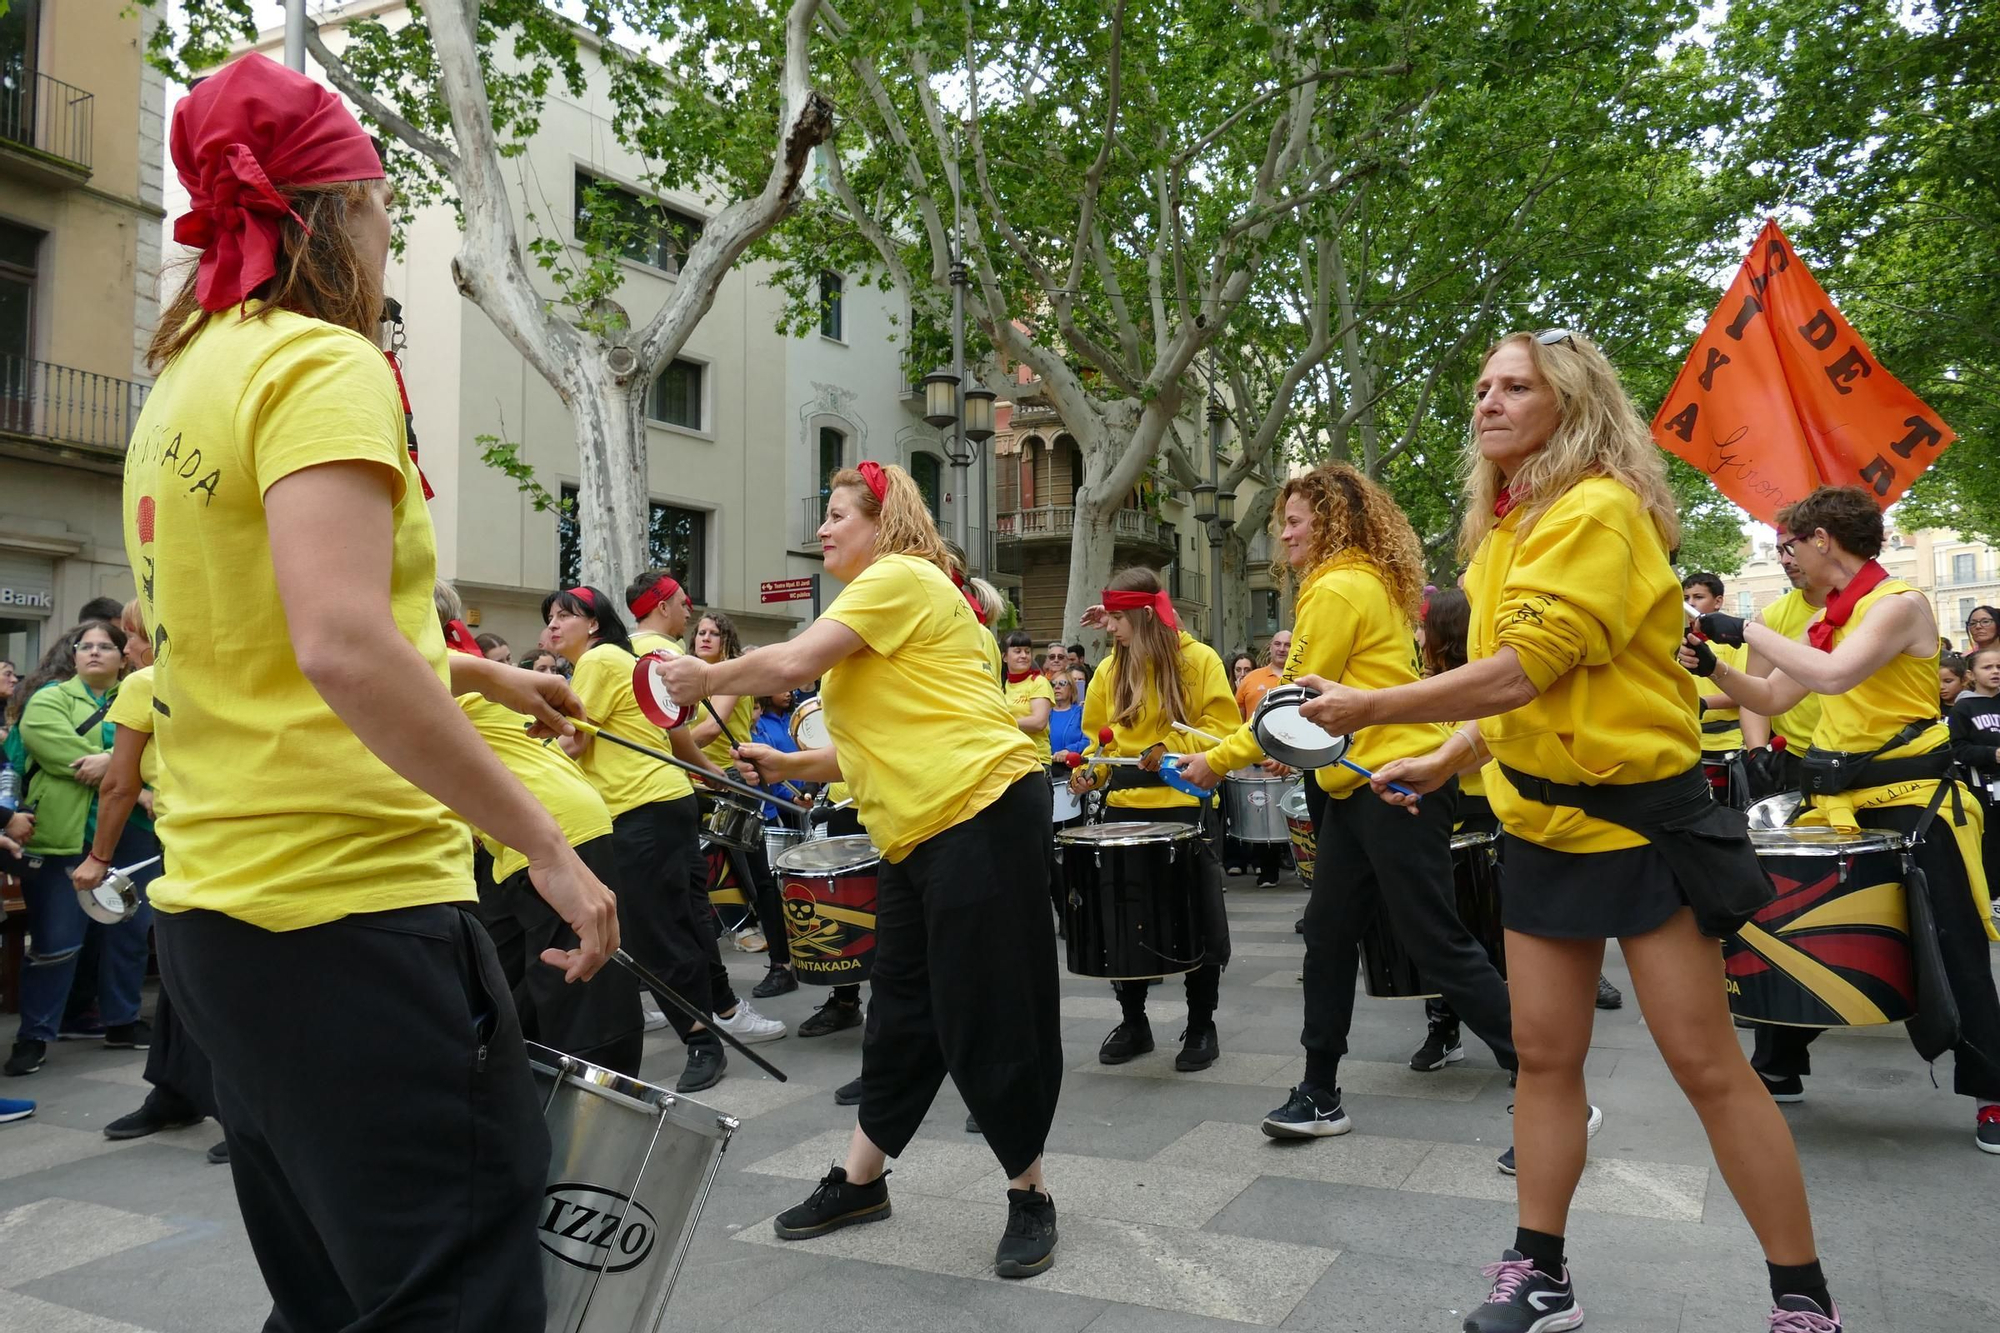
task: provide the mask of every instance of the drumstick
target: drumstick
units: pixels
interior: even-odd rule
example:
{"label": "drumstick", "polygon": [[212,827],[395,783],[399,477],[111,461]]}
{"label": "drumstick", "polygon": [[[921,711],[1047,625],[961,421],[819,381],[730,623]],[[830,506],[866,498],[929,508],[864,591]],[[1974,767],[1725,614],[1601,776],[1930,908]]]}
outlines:
{"label": "drumstick", "polygon": [[614,951],[612,957],[657,995],[671,1004],[687,1016],[700,1023],[779,1082],[787,1082],[788,1076],[720,1026],[720,1020],[703,1012],[665,984],[650,971],[635,961],[623,948]]}
{"label": "drumstick", "polygon": [[794,814],[807,814],[806,808],[780,798],[768,791],[713,773],[668,754],[611,733],[594,724],[573,717],[568,719],[576,729],[632,750],[681,769],[713,786],[721,787],[759,802],[767,801]]}
{"label": "drumstick", "polygon": [[[1374,775],[1372,771],[1353,762],[1343,757],[1335,762],[1363,776],[1372,780]],[[1390,789],[1413,798],[1421,799],[1420,794],[1400,783],[1390,781],[1388,785]]]}
{"label": "drumstick", "polygon": [[701,703],[719,727],[723,736],[729,741],[732,748],[739,748],[741,743],[734,735],[726,722],[713,706],[709,699],[704,698]]}
{"label": "drumstick", "polygon": [[1201,738],[1209,740],[1216,744],[1224,743],[1221,738],[1178,721],[1174,721],[1171,725],[1175,728]]}

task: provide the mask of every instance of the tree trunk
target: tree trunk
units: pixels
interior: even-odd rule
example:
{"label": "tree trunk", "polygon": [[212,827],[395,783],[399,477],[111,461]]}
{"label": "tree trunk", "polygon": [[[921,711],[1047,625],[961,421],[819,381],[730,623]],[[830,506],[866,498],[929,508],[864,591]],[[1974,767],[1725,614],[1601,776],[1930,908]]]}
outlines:
{"label": "tree trunk", "polygon": [[580,533],[582,582],[598,587],[616,599],[648,561],[649,518],[644,415],[644,380],[634,377],[621,382],[597,351],[576,368],[574,381],[565,387],[574,425],[580,476],[576,521]]}
{"label": "tree trunk", "polygon": [[1084,493],[1079,493],[1075,514],[1064,615],[1064,634],[1070,637],[1080,632],[1090,660],[1101,663],[1108,651],[1109,639],[1103,632],[1080,628],[1084,611],[1097,602],[1111,574],[1115,555],[1115,504],[1100,514],[1098,505],[1086,502]]}

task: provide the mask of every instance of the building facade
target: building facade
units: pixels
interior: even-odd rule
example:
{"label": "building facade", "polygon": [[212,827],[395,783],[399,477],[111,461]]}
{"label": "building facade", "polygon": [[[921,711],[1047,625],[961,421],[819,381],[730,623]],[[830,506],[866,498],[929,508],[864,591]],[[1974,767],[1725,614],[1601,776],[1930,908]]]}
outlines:
{"label": "building facade", "polygon": [[[1927,529],[1908,533],[1891,530],[1878,560],[1892,578],[1902,579],[1922,591],[1931,602],[1941,634],[1962,652],[1968,642],[1964,623],[1975,606],[2000,606],[2000,550],[1983,543],[1968,541],[1946,530]],[[1775,548],[1767,533],[1760,533],[1751,545],[1740,573],[1725,580],[1725,602],[1736,615],[1753,616],[1788,591],[1791,586],[1777,560]]]}
{"label": "building facade", "polygon": [[156,322],[161,243],[164,82],[142,59],[154,15],[129,13],[126,0],[13,0],[0,17],[0,655],[27,670],[93,596],[130,599],[134,587],[124,555],[119,497],[123,453],[151,376],[144,363],[144,346]]}

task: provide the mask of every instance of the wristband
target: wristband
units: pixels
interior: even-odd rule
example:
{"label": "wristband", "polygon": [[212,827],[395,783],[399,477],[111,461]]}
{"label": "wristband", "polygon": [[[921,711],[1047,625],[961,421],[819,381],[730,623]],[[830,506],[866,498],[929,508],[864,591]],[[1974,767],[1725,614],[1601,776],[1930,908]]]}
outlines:
{"label": "wristband", "polygon": [[84,858],[85,862],[94,860],[106,865],[108,869],[112,862],[107,858],[99,855],[93,850],[87,852]]}

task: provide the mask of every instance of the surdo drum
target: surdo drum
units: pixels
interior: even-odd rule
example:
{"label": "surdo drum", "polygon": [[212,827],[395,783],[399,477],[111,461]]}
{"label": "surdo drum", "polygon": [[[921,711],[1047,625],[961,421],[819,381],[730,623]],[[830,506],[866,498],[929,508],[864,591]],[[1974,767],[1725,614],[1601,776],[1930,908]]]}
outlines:
{"label": "surdo drum", "polygon": [[1227,773],[1222,786],[1228,834],[1239,842],[1257,844],[1286,843],[1291,837],[1281,805],[1287,790],[1300,784],[1296,779],[1274,777],[1255,767]]}
{"label": "surdo drum", "polygon": [[536,1224],[547,1304],[546,1333],[653,1333],[663,1326],[668,1301],[722,1154],[740,1122],[678,1094],[529,1042],[528,1055],[551,1143],[549,1173]]}
{"label": "surdo drum", "polygon": [[[1452,851],[1456,904],[1459,920],[1483,947],[1503,977],[1506,973],[1499,882],[1499,838],[1495,832],[1462,832],[1452,836]],[[1389,927],[1385,914],[1379,910],[1361,937],[1362,974],[1367,995],[1380,998],[1431,998],[1440,993],[1428,985]]]}
{"label": "surdo drum", "polygon": [[1285,820],[1292,848],[1294,862],[1301,881],[1309,890],[1312,886],[1316,857],[1316,830],[1312,822],[1305,792],[1302,782],[1285,793],[1280,802],[1280,808]]}
{"label": "surdo drum", "polygon": [[1776,887],[1777,897],[1723,944],[1730,1009],[1738,1017],[1767,1023],[1816,1027],[1877,1025],[1905,1021],[1915,1013],[1916,991],[1903,872],[1904,839],[1893,831],[1797,827],[1750,829],[1758,860]]}
{"label": "surdo drum", "polygon": [[869,979],[876,943],[876,919],[879,852],[865,834],[809,840],[781,854],[775,865],[794,975],[804,983],[827,985],[857,983]]}
{"label": "surdo drum", "polygon": [[1065,896],[1063,912],[1067,967],[1071,974],[1117,980],[1148,978],[1184,973],[1200,966],[1208,945],[1200,907],[1200,844],[1195,826],[1177,823],[1117,822],[1062,830],[1055,834]]}

